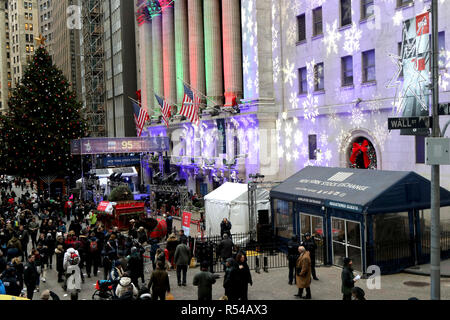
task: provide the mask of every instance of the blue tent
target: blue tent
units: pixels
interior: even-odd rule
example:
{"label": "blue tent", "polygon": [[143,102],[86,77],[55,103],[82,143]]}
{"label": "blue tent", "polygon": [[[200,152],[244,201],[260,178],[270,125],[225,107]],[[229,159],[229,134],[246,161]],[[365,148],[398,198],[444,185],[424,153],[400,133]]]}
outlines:
{"label": "blue tent", "polygon": [[[383,273],[397,272],[418,262],[424,263],[429,258],[428,225],[431,191],[430,181],[414,172],[385,171],[322,167],[306,167],[272,189],[270,193],[272,204],[272,217],[276,234],[282,238],[288,238],[294,235],[301,236],[306,232],[314,233],[323,247],[320,258],[323,263],[340,265],[345,255],[354,258],[354,265],[364,272],[369,265],[379,265]],[[450,207],[450,192],[441,187],[441,207]],[[444,248],[443,255],[450,255],[450,248]]]}

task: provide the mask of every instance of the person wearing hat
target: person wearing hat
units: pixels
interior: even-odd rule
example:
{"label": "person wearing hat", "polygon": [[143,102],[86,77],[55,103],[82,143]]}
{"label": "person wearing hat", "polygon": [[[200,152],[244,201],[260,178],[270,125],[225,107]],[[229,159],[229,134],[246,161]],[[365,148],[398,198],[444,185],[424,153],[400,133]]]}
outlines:
{"label": "person wearing hat", "polygon": [[21,291],[20,282],[18,278],[16,273],[16,269],[13,267],[11,263],[10,262],[11,265],[5,271],[5,273],[1,280],[2,280],[3,284],[5,288],[6,295],[19,296]]}
{"label": "person wearing hat", "polygon": [[363,301],[367,300],[365,298],[365,293],[363,289],[359,287],[353,287],[351,291],[353,300],[358,300]]}
{"label": "person wearing hat", "polygon": [[319,280],[316,275],[315,264],[315,252],[317,248],[317,244],[316,244],[314,239],[308,231],[306,234],[305,232],[305,239],[300,245],[305,247],[306,250],[310,253],[311,263],[311,270],[312,276],[314,280]]}
{"label": "person wearing hat", "polygon": [[212,301],[212,285],[217,281],[212,273],[208,272],[208,268],[209,266],[207,261],[202,261],[200,267],[201,271],[194,276],[193,281],[193,285],[198,287],[198,301]]}
{"label": "person wearing hat", "polygon": [[131,281],[135,286],[135,287],[139,288],[138,279],[141,278],[143,284],[145,283],[144,274],[144,267],[143,260],[139,251],[134,245],[131,249],[131,254],[127,257],[128,261],[127,268]]}
{"label": "person wearing hat", "polygon": [[342,284],[341,291],[343,295],[343,300],[351,300],[352,296],[352,290],[354,287],[355,282],[359,280],[359,276],[355,277],[353,273],[352,264],[352,259],[345,256],[344,260],[344,264],[343,269],[341,274],[341,278]]}

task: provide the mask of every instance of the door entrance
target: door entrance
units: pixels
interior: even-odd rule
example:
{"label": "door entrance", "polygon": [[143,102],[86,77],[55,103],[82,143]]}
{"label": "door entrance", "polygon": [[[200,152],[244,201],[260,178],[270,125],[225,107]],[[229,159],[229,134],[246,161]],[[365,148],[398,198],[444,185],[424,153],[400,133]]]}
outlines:
{"label": "door entrance", "polygon": [[316,265],[320,265],[324,263],[324,247],[323,224],[323,218],[317,216],[300,213],[300,235],[302,240],[304,240],[304,236],[307,232],[314,236],[315,241],[317,245],[317,248],[315,253]]}
{"label": "door entrance", "polygon": [[355,270],[362,271],[362,264],[360,223],[336,218],[331,218],[332,230],[332,247],[333,263],[334,265],[343,266],[343,260],[346,256],[353,260],[353,269]]}

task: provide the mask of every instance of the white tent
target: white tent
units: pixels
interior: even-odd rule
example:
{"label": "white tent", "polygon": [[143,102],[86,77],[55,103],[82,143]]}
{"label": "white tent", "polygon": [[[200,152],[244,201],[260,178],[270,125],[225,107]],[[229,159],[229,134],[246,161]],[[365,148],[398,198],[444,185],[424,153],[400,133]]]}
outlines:
{"label": "white tent", "polygon": [[[206,233],[207,236],[211,236],[220,235],[220,225],[223,219],[226,218],[231,222],[232,226],[231,233],[245,233],[249,232],[248,184],[243,184],[227,182],[204,197],[205,203],[205,211]],[[262,189],[257,189],[257,210],[270,210],[269,191]]]}

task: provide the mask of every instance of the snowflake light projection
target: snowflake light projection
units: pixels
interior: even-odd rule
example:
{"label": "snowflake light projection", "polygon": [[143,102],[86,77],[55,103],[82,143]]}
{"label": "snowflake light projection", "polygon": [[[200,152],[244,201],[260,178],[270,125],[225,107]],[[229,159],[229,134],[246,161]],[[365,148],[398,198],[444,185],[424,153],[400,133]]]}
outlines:
{"label": "snowflake light projection", "polygon": [[378,122],[375,118],[374,123],[373,135],[377,143],[380,147],[383,152],[385,143],[389,137],[390,133],[387,127],[387,125],[385,121]]}
{"label": "snowflake light projection", "polygon": [[258,51],[256,9],[255,11],[256,4],[256,0],[242,0],[241,4],[242,6],[241,18],[242,36],[243,70],[245,87],[244,90],[244,96],[251,98],[256,97],[259,92],[259,70],[258,66],[259,64]]}
{"label": "snowflake light projection", "polygon": [[395,14],[392,18],[394,26],[400,26],[402,23],[404,19],[403,15],[403,11],[401,10],[397,10]]}
{"label": "snowflake light projection", "polygon": [[319,115],[318,108],[318,97],[308,93],[308,94],[304,102],[303,101],[304,115],[305,119],[309,120],[313,123],[315,123],[315,118]]}
{"label": "snowflake light projection", "polygon": [[285,65],[284,69],[283,67],[283,72],[285,76],[285,83],[290,83],[288,84],[292,87],[293,86],[293,82],[297,77],[297,75],[295,71],[295,65],[294,63],[290,64],[289,61],[289,59],[287,59]]}
{"label": "snowflake light projection", "polygon": [[294,46],[296,42],[297,36],[297,29],[296,25],[292,23],[289,27],[287,31],[287,44],[290,46]]}
{"label": "snowflake light projection", "polygon": [[248,74],[250,65],[249,61],[248,56],[244,56],[243,59],[243,69],[244,75],[247,75]]}
{"label": "snowflake light projection", "polygon": [[343,48],[347,53],[351,55],[358,51],[360,47],[360,40],[362,36],[362,30],[358,28],[355,22],[353,22],[352,27],[344,32],[344,36],[345,40]]}
{"label": "snowflake light projection", "polygon": [[335,140],[338,147],[339,152],[345,152],[347,147],[347,143],[351,137],[351,133],[343,129],[341,129]]}
{"label": "snowflake light projection", "polygon": [[307,76],[308,92],[310,92],[314,89],[315,81],[315,71],[314,69],[315,65],[315,61],[313,58],[310,62],[306,62]]}
{"label": "snowflake light projection", "polygon": [[296,92],[291,92],[290,98],[289,101],[292,109],[297,109],[299,105],[299,100],[298,96]]}
{"label": "snowflake light projection", "polygon": [[362,110],[357,106],[356,106],[352,109],[351,116],[351,124],[353,127],[360,128],[362,124],[366,122],[366,120],[364,117]]}
{"label": "snowflake light projection", "polygon": [[449,70],[450,68],[450,51],[448,51],[442,50],[439,56],[440,57],[439,62],[440,71],[439,78],[439,84],[440,88],[444,91],[448,91],[447,90],[449,86],[450,78]]}
{"label": "snowflake light projection", "polygon": [[328,116],[329,120],[328,120],[330,125],[335,129],[337,128],[340,122],[340,120],[338,116],[335,111],[332,111]]}
{"label": "snowflake light projection", "polygon": [[338,22],[339,21],[335,20],[332,25],[326,23],[326,31],[324,34],[323,42],[325,45],[327,49],[327,56],[329,56],[333,51],[336,55],[338,52],[338,43],[342,36],[340,32],[338,30]]}

